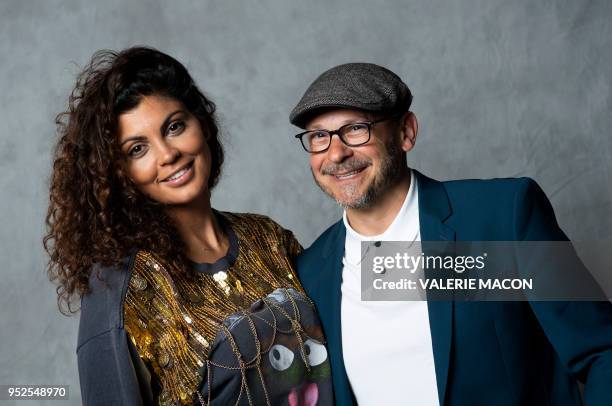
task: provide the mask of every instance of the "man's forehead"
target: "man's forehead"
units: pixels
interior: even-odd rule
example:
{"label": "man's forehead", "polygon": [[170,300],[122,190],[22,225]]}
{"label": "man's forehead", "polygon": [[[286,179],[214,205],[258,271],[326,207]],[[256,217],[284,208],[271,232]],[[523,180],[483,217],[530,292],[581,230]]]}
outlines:
{"label": "man's forehead", "polygon": [[339,108],[335,109],[329,109],[317,113],[307,122],[306,129],[333,129],[326,127],[334,126],[338,127],[356,121],[370,121],[374,115],[373,113],[362,110],[354,109],[346,109]]}

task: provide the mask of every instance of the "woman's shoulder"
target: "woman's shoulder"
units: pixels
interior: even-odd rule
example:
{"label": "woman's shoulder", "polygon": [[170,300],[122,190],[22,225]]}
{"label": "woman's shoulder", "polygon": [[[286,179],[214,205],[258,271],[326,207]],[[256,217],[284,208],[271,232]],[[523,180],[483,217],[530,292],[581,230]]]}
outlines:
{"label": "woman's shoulder", "polygon": [[283,257],[295,258],[301,252],[302,248],[292,231],[286,229],[268,216],[252,213],[244,213],[220,212],[224,217],[229,220],[231,227],[236,233],[239,240],[249,241],[250,248],[258,248],[273,255],[279,254]]}
{"label": "woman's shoulder", "polygon": [[269,235],[274,235],[280,238],[284,238],[289,235],[293,237],[293,233],[290,230],[285,228],[279,223],[268,216],[260,214],[253,213],[218,212],[231,223],[232,228],[242,230],[248,231],[252,234],[255,232],[263,233]]}
{"label": "woman's shoulder", "polygon": [[251,235],[263,234],[269,236],[275,236],[278,238],[284,238],[288,235],[293,235],[290,230],[286,229],[273,219],[265,215],[253,213],[218,212],[229,221],[233,229],[244,232]]}
{"label": "woman's shoulder", "polygon": [[89,292],[81,296],[80,317],[77,348],[81,346],[90,339],[113,329],[123,327],[123,304],[128,287],[134,263],[139,251],[134,249],[130,254],[122,258],[115,265],[104,265],[96,262],[92,267],[89,278]]}
{"label": "woman's shoulder", "polygon": [[217,213],[219,213],[229,220],[232,224],[236,224],[245,223],[252,225],[258,225],[264,227],[275,227],[273,228],[281,227],[278,223],[266,215],[254,213],[242,213],[221,211]]}

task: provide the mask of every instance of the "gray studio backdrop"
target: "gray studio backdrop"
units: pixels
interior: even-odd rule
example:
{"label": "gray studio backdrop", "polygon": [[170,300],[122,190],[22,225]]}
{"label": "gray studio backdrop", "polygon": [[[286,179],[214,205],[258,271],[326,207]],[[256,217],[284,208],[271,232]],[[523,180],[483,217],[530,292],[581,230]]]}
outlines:
{"label": "gray studio backdrop", "polygon": [[70,384],[70,400],[64,404],[80,404],[75,348],[78,317],[65,318],[57,312],[54,289],[45,276],[46,258],[41,246],[46,210],[51,148],[54,142],[54,116],[64,108],[76,74],[95,50],[102,48],[118,49],[137,44],[151,45],[167,52],[185,63],[203,90],[217,103],[228,157],[221,180],[213,196],[216,209],[265,213],[293,231],[305,247],[342,212],[313,185],[306,155],[292,136],[297,130],[288,123],[288,113],[314,76],[333,65],[351,61],[372,61],[396,71],[414,91],[413,109],[421,124],[416,149],[408,155],[409,165],[437,179],[530,176],[536,179],[550,197],[561,225],[571,238],[581,240],[611,239],[612,210],[612,92],[612,1],[596,0],[336,1],[124,1],[3,0],[0,4],[0,101],[0,200],[2,281],[0,285],[0,384]]}

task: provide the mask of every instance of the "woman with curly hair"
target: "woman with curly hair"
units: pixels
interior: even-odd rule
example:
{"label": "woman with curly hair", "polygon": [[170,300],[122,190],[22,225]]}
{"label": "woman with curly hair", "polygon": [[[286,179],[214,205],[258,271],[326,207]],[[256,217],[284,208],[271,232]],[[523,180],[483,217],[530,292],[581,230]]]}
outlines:
{"label": "woman with curly hair", "polygon": [[74,312],[74,302],[79,299],[81,311],[77,351],[82,398],[85,405],[190,404],[328,404],[332,402],[329,364],[318,317],[298,282],[292,261],[301,249],[293,234],[263,215],[221,212],[211,208],[210,193],[218,180],[224,157],[215,116],[215,105],[200,91],[185,68],[172,57],[150,48],[136,47],[119,52],[99,51],[80,75],[69,99],[69,108],[57,118],[59,138],[55,151],[44,245],[50,257],[49,276],[56,283],[60,308],[65,314]]}

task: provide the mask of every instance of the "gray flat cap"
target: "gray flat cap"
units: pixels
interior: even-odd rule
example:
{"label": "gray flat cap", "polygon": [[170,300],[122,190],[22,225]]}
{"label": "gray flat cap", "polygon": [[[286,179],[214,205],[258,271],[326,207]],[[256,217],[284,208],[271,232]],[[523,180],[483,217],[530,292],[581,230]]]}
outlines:
{"label": "gray flat cap", "polygon": [[290,122],[299,127],[304,128],[310,118],[318,111],[328,108],[349,108],[363,110],[376,113],[400,113],[408,110],[412,100],[412,95],[409,89],[398,76],[386,68],[370,63],[349,63],[334,67],[321,74],[309,87],[290,114]]}

